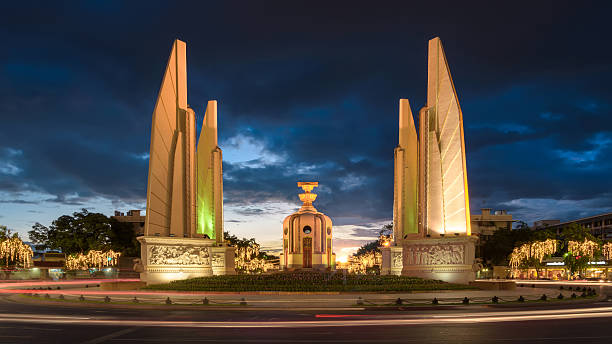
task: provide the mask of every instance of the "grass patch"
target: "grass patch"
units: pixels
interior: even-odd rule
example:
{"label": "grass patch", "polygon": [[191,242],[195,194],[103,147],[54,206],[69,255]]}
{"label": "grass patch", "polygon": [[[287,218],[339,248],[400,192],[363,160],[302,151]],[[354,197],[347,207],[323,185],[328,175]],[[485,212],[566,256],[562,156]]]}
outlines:
{"label": "grass patch", "polygon": [[232,275],[204,277],[175,281],[165,284],[152,285],[144,288],[154,290],[195,291],[230,291],[234,292],[255,291],[302,292],[402,292],[448,290],[455,290],[478,289],[470,286],[448,283],[437,280],[428,280],[414,277],[387,275],[346,275],[346,281],[343,274],[331,272],[307,271],[309,272],[282,272],[270,274],[254,275]]}

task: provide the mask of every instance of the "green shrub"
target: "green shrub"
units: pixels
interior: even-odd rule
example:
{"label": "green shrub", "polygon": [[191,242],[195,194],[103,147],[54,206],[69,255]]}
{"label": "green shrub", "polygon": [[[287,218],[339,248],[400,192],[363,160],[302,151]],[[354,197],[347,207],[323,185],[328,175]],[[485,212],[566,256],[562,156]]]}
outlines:
{"label": "green shrub", "polygon": [[447,283],[436,280],[428,280],[412,277],[388,275],[346,275],[346,284],[342,273],[309,271],[307,272],[284,272],[269,274],[247,275],[229,275],[205,277],[174,281],[166,284],[148,286],[147,289],[164,290],[193,291],[287,291],[291,292],[320,291],[328,291],[339,292],[343,291],[398,292],[443,290],[472,289],[467,286]]}

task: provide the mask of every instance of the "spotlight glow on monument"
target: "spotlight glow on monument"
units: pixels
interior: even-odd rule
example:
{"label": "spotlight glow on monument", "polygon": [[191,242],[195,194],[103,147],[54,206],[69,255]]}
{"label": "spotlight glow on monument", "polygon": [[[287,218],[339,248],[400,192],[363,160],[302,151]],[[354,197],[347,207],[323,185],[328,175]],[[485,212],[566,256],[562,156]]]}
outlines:
{"label": "spotlight glow on monument", "polygon": [[419,155],[422,162],[421,167],[420,183],[423,187],[421,196],[422,218],[422,232],[432,235],[437,234],[451,234],[456,233],[464,235],[471,235],[464,134],[463,127],[463,116],[442,45],[439,38],[433,38],[429,43],[428,81],[427,105],[420,113],[420,146]]}
{"label": "spotlight glow on monument", "polygon": [[209,100],[196,154],[195,133],[195,113],[187,104],[186,44],[177,39],[173,45],[153,114],[151,136],[145,230],[145,236],[140,237],[142,265],[141,279],[149,283],[158,283],[195,277],[234,273],[234,249],[224,244],[223,227],[222,153],[217,144],[217,102]]}
{"label": "spotlight glow on monument", "polygon": [[464,283],[474,279],[472,268],[474,257],[474,240],[471,235],[463,122],[463,116],[440,39],[436,37],[429,41],[427,103],[419,112],[419,132],[418,137],[408,99],[400,99],[399,124],[399,146],[395,149],[394,186],[394,241],[392,246],[382,248],[383,262],[381,274],[399,274]]}
{"label": "spotlight glow on monument", "polygon": [[205,115],[202,128],[198,142],[197,153],[197,202],[196,206],[197,218],[197,234],[204,235],[211,239],[215,239],[220,238],[222,243],[223,237],[223,198],[218,196],[223,194],[222,177],[222,150],[218,147],[217,136],[217,101],[209,101]]}

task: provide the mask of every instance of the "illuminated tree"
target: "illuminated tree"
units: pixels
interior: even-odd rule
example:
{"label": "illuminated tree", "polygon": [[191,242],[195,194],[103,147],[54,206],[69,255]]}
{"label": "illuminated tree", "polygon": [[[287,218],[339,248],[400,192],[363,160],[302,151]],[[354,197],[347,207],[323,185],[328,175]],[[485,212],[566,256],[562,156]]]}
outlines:
{"label": "illuminated tree", "polygon": [[536,274],[539,274],[539,270],[543,267],[542,263],[544,259],[554,254],[557,250],[557,241],[553,239],[549,239],[541,241],[536,241],[524,244],[518,247],[514,248],[510,256],[510,267],[515,270],[521,267],[532,267],[536,269]]}
{"label": "illuminated tree", "polygon": [[612,242],[608,242],[602,246],[602,254],[606,260],[612,260]]}
{"label": "illuminated tree", "polygon": [[567,253],[564,254],[564,260],[566,268],[568,269],[571,275],[575,274],[576,272],[580,273],[585,270],[589,263],[599,252],[599,244],[586,238],[582,241],[568,241],[567,248],[568,248]]}
{"label": "illuminated tree", "polygon": [[568,251],[575,255],[581,255],[585,256],[594,257],[596,252],[599,250],[599,244],[593,241],[586,239],[582,242],[574,241],[568,241]]}
{"label": "illuminated tree", "polygon": [[380,266],[382,262],[382,255],[380,251],[376,251],[372,250],[358,255],[356,254],[349,258],[348,271],[349,273],[364,274],[380,274]]}
{"label": "illuminated tree", "polygon": [[96,268],[100,269],[106,267],[116,266],[121,253],[110,250],[108,251],[104,251],[91,250],[86,254],[81,253],[69,255],[66,260],[66,268],[69,270],[86,270],[92,268]]}
{"label": "illuminated tree", "polygon": [[235,266],[237,271],[245,273],[260,273],[275,269],[277,269],[278,257],[260,251],[260,246],[254,238],[249,239],[243,238],[242,240],[228,232],[224,232],[224,237],[227,244],[236,248],[235,255]]}
{"label": "illuminated tree", "polygon": [[487,239],[479,252],[484,261],[491,265],[504,265],[509,264],[508,259],[514,248],[521,246],[521,244],[537,241],[544,241],[548,239],[556,239],[555,233],[549,230],[545,229],[534,230],[530,229],[526,223],[519,221],[515,229],[507,228],[501,228],[497,230]]}
{"label": "illuminated tree", "polygon": [[18,237],[17,233],[11,235],[11,231],[5,226],[0,226],[0,258],[5,266],[15,265],[27,268],[32,265],[33,252],[30,246],[22,242],[22,240]]}
{"label": "illuminated tree", "polygon": [[599,254],[600,250],[599,240],[591,234],[590,230],[578,224],[573,224],[563,230],[562,235],[564,237],[565,247],[565,251],[563,258],[566,268],[571,276],[577,273],[581,273],[588,267],[588,263]]}

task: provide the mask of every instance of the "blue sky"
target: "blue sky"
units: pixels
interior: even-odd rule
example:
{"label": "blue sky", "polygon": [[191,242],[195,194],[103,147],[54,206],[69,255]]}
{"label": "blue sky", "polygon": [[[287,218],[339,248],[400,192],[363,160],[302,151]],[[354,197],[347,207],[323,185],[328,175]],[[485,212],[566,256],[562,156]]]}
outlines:
{"label": "blue sky", "polygon": [[378,228],[392,220],[393,150],[397,142],[398,99],[408,98],[415,114],[426,101],[427,40],[439,35],[442,39],[464,115],[469,185],[473,213],[482,207],[508,210],[517,219],[529,222],[545,218],[566,220],[612,210],[612,108],[612,47],[609,43],[608,5],[604,2],[588,6],[558,2],[514,2],[494,7],[489,3],[413,5],[408,2],[387,2],[373,7],[371,2],[204,2],[190,3],[98,1],[78,3],[24,2],[0,5],[0,37],[4,47],[0,53],[0,222],[25,235],[35,221],[48,225],[54,218],[85,208],[110,215],[115,210],[144,209],[151,115],[172,41],[177,37],[187,42],[189,103],[201,121],[208,99],[219,100],[219,140],[224,153],[225,227],[239,236],[254,237],[268,247],[279,247],[282,220],[299,206],[297,180],[319,180],[317,207],[334,219],[336,252],[342,255],[375,236]]}

